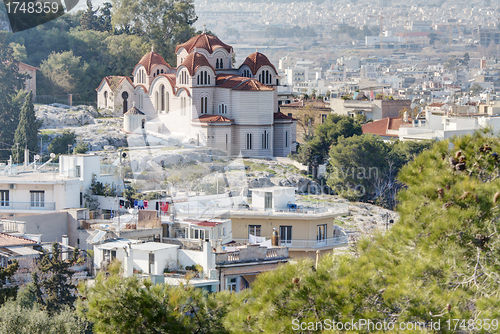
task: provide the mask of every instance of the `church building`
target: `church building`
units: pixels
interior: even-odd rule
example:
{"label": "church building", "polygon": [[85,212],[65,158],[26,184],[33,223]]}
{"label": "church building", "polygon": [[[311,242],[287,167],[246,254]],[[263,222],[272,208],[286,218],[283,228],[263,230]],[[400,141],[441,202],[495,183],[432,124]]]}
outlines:
{"label": "church building", "polygon": [[[285,157],[294,149],[296,144],[296,121],[278,110],[277,88],[279,81],[276,69],[264,54],[256,52],[248,56],[238,68],[232,68],[233,48],[211,35],[203,33],[176,47],[177,66],[173,67],[165,61],[161,55],[153,50],[142,57],[133,70],[132,77],[124,76],[109,76],[104,78],[97,89],[97,100],[98,108],[108,108],[118,111],[126,117],[143,117],[142,122],[130,122],[126,124],[141,124],[142,128],[151,129],[150,124],[158,123],[158,132],[176,137],[189,144],[206,146],[224,151],[229,155],[241,155],[245,157]],[[135,113],[125,114],[133,108]],[[135,129],[124,129],[131,132]]]}

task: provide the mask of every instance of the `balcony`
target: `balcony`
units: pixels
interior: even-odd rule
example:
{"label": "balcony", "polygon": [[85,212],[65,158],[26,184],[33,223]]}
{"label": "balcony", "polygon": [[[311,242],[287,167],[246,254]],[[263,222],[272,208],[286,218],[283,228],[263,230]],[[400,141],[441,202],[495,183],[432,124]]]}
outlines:
{"label": "balcony", "polygon": [[37,211],[41,210],[44,211],[55,211],[56,203],[54,202],[20,202],[8,201],[0,202],[0,211],[6,211],[25,210],[30,211],[28,210]]}
{"label": "balcony", "polygon": [[[318,249],[326,247],[330,247],[334,248],[348,245],[348,235],[341,235],[343,236],[338,236],[321,240],[307,240],[295,239],[284,241],[286,240],[281,240],[281,246],[286,247],[292,250],[294,249]],[[233,239],[237,243],[244,244],[248,244],[248,239]]]}
{"label": "balcony", "polygon": [[276,247],[270,248],[260,247],[257,245],[247,245],[242,247],[235,251],[225,252],[216,253],[216,264],[244,263],[247,262],[260,262],[282,260],[286,260],[289,256],[288,252],[288,248],[284,247]]}

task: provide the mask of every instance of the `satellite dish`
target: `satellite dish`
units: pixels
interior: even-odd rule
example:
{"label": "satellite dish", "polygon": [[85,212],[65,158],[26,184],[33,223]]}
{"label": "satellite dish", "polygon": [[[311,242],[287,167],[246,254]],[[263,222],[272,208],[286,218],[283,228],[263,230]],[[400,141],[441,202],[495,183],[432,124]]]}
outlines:
{"label": "satellite dish", "polygon": [[57,156],[53,153],[50,153],[50,158],[52,158],[52,159],[56,157]]}
{"label": "satellite dish", "polygon": [[127,155],[127,153],[123,152],[122,155],[122,156],[124,159]]}

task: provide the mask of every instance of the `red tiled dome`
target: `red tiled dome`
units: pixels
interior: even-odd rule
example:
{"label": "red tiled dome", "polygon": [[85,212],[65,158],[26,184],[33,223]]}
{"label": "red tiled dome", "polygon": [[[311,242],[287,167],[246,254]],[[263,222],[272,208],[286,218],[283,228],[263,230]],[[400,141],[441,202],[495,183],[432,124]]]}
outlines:
{"label": "red tiled dome", "polygon": [[190,75],[193,76],[197,69],[202,66],[205,66],[210,67],[215,73],[215,70],[211,64],[208,61],[205,56],[199,53],[191,53],[185,58],[183,62],[178,68],[182,67],[180,66],[185,66],[188,70]]}
{"label": "red tiled dome", "polygon": [[150,75],[151,70],[154,65],[163,65],[169,68],[171,68],[171,67],[164,59],[160,54],[152,51],[142,57],[142,58],[136,66],[142,65],[145,67],[147,75]]}
{"label": "red tiled dome", "polygon": [[241,66],[245,65],[249,66],[250,70],[251,70],[253,75],[255,75],[260,68],[261,67],[266,65],[272,67],[276,73],[278,73],[277,72],[274,66],[264,54],[257,52],[255,52],[247,57]]}
{"label": "red tiled dome", "polygon": [[186,42],[177,46],[175,50],[176,53],[182,48],[186,49],[187,52],[190,53],[196,48],[201,48],[207,50],[211,55],[217,48],[224,48],[228,53],[232,52],[232,47],[226,44],[221,41],[215,36],[210,35],[203,33],[193,37]]}

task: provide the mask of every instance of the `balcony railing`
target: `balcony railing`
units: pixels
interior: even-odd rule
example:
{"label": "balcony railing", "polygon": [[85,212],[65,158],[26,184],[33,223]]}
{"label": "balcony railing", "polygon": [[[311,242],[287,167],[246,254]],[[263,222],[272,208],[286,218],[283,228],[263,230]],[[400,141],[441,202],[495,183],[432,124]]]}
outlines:
{"label": "balcony railing", "polygon": [[348,205],[343,203],[332,207],[324,208],[314,208],[300,207],[296,209],[288,209],[274,210],[270,209],[266,210],[252,209],[241,207],[231,210],[231,214],[232,213],[236,215],[244,213],[246,215],[263,215],[286,216],[306,216],[317,215],[346,214],[349,210]]}
{"label": "balcony railing", "polygon": [[[348,244],[348,235],[336,236],[338,237],[329,238],[321,240],[304,240],[298,239],[286,240],[282,240],[280,245],[285,247],[292,248],[309,248],[313,249],[334,246],[338,247],[344,245]],[[235,242],[241,244],[249,244],[248,239],[234,239]]]}
{"label": "balcony railing", "polygon": [[259,247],[255,248],[241,248],[235,251],[218,253],[216,255],[216,264],[224,264],[238,262],[251,262],[256,261],[260,262],[282,260],[289,258],[288,248],[284,247],[277,247],[269,248]]}
{"label": "balcony railing", "polygon": [[23,202],[5,201],[1,201],[0,204],[0,210],[39,210],[50,211],[55,210],[55,202]]}

